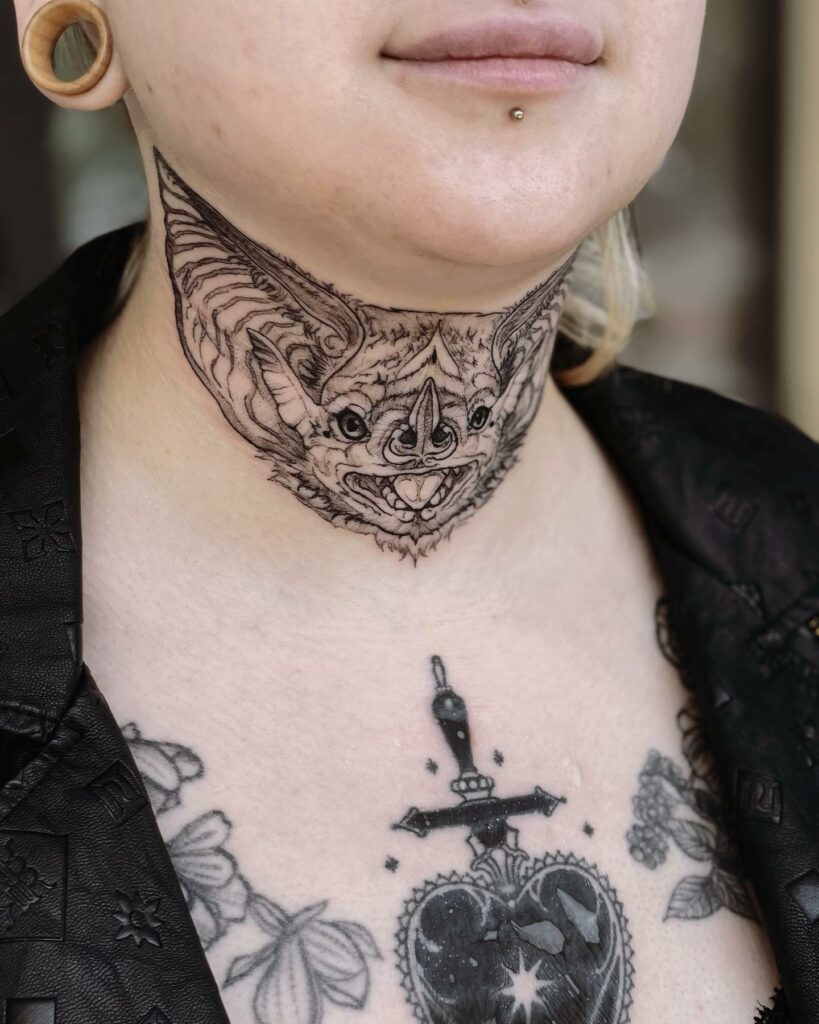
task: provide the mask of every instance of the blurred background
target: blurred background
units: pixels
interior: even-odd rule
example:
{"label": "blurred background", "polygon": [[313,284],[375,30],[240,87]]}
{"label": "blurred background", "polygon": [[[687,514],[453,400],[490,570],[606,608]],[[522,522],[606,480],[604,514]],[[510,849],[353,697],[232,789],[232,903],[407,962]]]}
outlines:
{"label": "blurred background", "polygon": [[[819,323],[819,290],[813,282],[814,247],[819,236],[819,136],[816,105],[819,101],[819,4],[814,0],[719,0],[710,4],[700,67],[691,105],[679,138],[666,161],[635,205],[643,256],[654,287],[658,313],[638,327],[622,362],[704,385],[786,415],[819,438],[819,349],[812,338]],[[146,207],[145,186],[136,147],[122,106],[92,115],[53,108],[29,83],[19,64],[12,4],[0,1],[0,126],[6,155],[0,164],[0,312],[16,301],[79,244],[107,230],[143,218]]]}

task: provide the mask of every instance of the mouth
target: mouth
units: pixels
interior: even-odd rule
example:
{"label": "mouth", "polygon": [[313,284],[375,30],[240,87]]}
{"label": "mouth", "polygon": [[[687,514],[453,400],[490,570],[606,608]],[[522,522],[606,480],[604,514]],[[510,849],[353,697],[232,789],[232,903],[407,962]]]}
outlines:
{"label": "mouth", "polygon": [[579,23],[551,15],[537,18],[497,18],[451,28],[417,41],[386,46],[381,56],[399,63],[407,73],[443,78],[498,89],[509,89],[523,93],[547,90],[568,84],[601,58],[604,43],[600,34]]}
{"label": "mouth", "polygon": [[354,494],[383,515],[394,516],[404,523],[428,522],[439,517],[444,509],[460,491],[472,473],[476,462],[421,472],[388,475],[351,472],[345,476],[344,481]]}

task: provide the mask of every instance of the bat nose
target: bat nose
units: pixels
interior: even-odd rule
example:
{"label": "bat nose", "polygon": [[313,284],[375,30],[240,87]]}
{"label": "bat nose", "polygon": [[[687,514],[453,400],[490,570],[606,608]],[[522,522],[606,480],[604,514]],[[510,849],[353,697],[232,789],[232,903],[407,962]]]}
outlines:
{"label": "bat nose", "polygon": [[457,437],[454,429],[442,416],[438,392],[433,378],[427,378],[410,412],[406,423],[397,427],[388,441],[386,454],[393,457],[393,461],[419,460],[425,463],[433,463],[452,454],[457,446]]}

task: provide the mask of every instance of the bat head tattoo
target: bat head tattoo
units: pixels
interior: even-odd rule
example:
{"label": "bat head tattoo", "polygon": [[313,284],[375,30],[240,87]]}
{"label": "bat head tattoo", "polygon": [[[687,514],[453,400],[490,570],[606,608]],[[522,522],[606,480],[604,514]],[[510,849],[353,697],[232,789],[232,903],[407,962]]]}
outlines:
{"label": "bat head tattoo", "polygon": [[243,234],[182,180],[157,153],[158,180],[165,218],[167,262],[175,295],[178,333],[188,360],[233,427],[270,463],[272,478],[332,524],[373,536],[381,547],[418,559],[485,503],[511,467],[540,401],[565,293],[570,261],[512,307],[497,313],[436,313],[376,307],[349,298]]}

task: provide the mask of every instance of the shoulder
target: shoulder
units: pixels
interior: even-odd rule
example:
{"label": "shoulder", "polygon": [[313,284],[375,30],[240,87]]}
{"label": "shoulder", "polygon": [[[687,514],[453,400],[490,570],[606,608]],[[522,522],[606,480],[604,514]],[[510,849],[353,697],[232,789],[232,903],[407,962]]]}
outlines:
{"label": "shoulder", "polygon": [[783,593],[798,588],[809,564],[815,562],[816,538],[819,527],[819,446],[783,416],[746,405],[708,389],[619,365],[606,375],[577,389],[568,388],[564,393],[631,488],[652,533],[722,580],[768,579]]}

